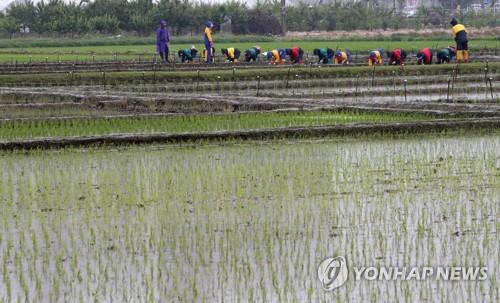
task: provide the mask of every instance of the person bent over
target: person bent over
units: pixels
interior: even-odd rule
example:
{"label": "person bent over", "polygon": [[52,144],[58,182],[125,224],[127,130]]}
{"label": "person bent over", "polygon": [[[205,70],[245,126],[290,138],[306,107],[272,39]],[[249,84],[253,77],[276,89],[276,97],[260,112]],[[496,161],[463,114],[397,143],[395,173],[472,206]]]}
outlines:
{"label": "person bent over", "polygon": [[245,50],[244,54],[245,58],[245,62],[256,62],[258,58],[258,55],[260,55],[261,51],[260,47],[254,46],[256,47],[250,47],[249,49]]}
{"label": "person bent over", "polygon": [[274,49],[271,51],[264,53],[263,54],[271,64],[283,64],[286,58],[286,50],[282,48],[277,48],[279,49]]}
{"label": "person bent over", "polygon": [[205,62],[208,63],[212,63],[214,62],[213,58],[214,54],[214,44],[212,36],[214,24],[210,21],[208,21],[204,24],[206,25],[204,32],[204,41],[205,49],[204,54]]}
{"label": "person bent over", "polygon": [[432,50],[429,48],[422,48],[424,49],[420,49],[417,53],[417,64],[420,65],[427,65],[432,63],[433,55]]}
{"label": "person bent over", "polygon": [[302,64],[302,60],[304,52],[301,48],[297,47],[292,47],[294,48],[286,49],[286,54],[289,58],[291,63],[294,64]]}
{"label": "person bent over", "polygon": [[383,52],[380,48],[376,50],[371,50],[369,53],[368,60],[368,64],[369,66],[378,65],[383,65]]}
{"label": "person bent over", "polygon": [[197,54],[197,50],[196,50],[193,45],[191,48],[188,48],[181,50],[178,51],[178,55],[181,59],[182,63],[186,63],[193,62],[193,61]]}
{"label": "person bent over", "polygon": [[404,65],[404,60],[406,59],[407,55],[406,51],[402,50],[404,49],[397,48],[395,49],[393,49],[393,51],[387,53],[389,60],[389,65]]}
{"label": "person bent over", "polygon": [[349,51],[347,50],[345,51],[337,51],[336,50],[334,58],[335,56],[334,63],[337,64],[350,64],[350,58],[351,56]]}
{"label": "person bent over", "polygon": [[221,49],[221,53],[226,56],[226,62],[235,63],[237,63],[239,59],[241,53],[239,49],[235,48],[224,48],[226,49]]}
{"label": "person bent over", "polygon": [[328,48],[321,48],[319,49],[314,49],[313,52],[314,55],[318,56],[318,64],[320,63],[324,64],[328,64],[332,62],[332,58],[334,57],[334,52],[332,49]]}
{"label": "person bent over", "polygon": [[450,63],[451,59],[456,56],[455,55],[456,51],[454,47],[448,46],[450,47],[444,48],[442,49],[437,52],[437,64],[448,63]]}
{"label": "person bent over", "polygon": [[458,63],[466,63],[469,61],[468,44],[467,30],[463,24],[459,24],[455,18],[452,18],[450,23],[452,26],[452,35],[456,42],[456,58]]}

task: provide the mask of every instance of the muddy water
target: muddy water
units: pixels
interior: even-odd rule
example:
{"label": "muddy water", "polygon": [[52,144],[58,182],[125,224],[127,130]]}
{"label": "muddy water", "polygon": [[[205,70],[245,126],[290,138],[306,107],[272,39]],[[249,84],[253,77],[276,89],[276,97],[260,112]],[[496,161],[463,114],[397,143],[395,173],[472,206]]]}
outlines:
{"label": "muddy water", "polygon": [[[427,138],[400,140],[283,142],[221,146],[154,146],[106,150],[83,150],[6,154],[0,156],[0,301],[69,302],[146,302],[264,302],[369,302],[495,302],[498,297],[498,226],[500,175],[500,140],[498,136],[481,137]],[[485,266],[489,268],[489,279],[480,282],[412,281],[355,281],[352,270],[346,284],[333,292],[324,292],[317,278],[317,266],[325,257],[343,255],[350,265],[433,266]]]}

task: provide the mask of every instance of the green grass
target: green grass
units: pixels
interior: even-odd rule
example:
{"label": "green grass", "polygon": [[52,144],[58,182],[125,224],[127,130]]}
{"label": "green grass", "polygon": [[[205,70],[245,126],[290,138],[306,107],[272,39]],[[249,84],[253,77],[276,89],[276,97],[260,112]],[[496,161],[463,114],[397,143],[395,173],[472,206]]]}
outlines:
{"label": "green grass", "polygon": [[[0,62],[23,62],[68,61],[114,60],[117,53],[117,60],[152,60],[155,52],[155,48],[154,44],[147,44],[143,45],[116,45],[94,46],[58,47],[5,48],[0,49]],[[254,45],[258,45],[265,51],[280,47],[285,48],[299,45],[307,52],[311,52],[315,48],[328,47],[334,49],[348,49],[353,52],[358,52],[363,53],[375,48],[381,48],[385,50],[389,50],[399,46],[409,51],[415,51],[423,47],[440,48],[445,47],[454,43],[451,38],[447,40],[392,41],[353,41],[349,40],[327,41],[294,41],[290,40],[280,41],[244,42],[230,43],[217,43],[217,37],[214,37],[218,53],[221,48],[234,47],[244,50]],[[480,48],[494,48],[500,46],[499,40],[470,40],[470,47],[472,50]],[[190,47],[192,43],[177,44],[173,43],[171,46],[171,53],[174,54],[180,49]],[[204,47],[200,42],[194,45],[201,52]]]}
{"label": "green grass", "polygon": [[125,133],[176,133],[258,129],[297,126],[313,126],[341,124],[359,122],[397,122],[427,120],[431,117],[419,113],[418,115],[350,112],[346,112],[315,112],[259,113],[189,116],[144,117],[130,118],[96,119],[89,119],[34,121],[17,122],[13,121],[0,123],[0,140],[5,140],[40,137],[60,137],[102,135]]}

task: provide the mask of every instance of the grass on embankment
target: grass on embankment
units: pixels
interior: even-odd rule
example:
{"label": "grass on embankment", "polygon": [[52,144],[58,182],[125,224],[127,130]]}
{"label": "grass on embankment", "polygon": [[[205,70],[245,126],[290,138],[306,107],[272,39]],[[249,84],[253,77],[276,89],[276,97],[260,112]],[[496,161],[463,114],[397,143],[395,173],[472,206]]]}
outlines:
{"label": "grass on embankment", "polygon": [[[123,72],[108,72],[104,74],[99,72],[52,73],[48,74],[16,74],[0,75],[0,84],[5,85],[31,86],[58,85],[108,85],[128,83],[142,84],[147,83],[161,83],[165,81],[179,82],[184,81],[217,81],[217,76],[220,76],[220,81],[255,81],[256,77],[260,75],[262,81],[286,79],[289,75],[291,80],[297,74],[299,79],[316,78],[330,78],[371,77],[375,71],[375,77],[392,76],[399,77],[417,75],[421,76],[430,75],[437,75],[450,76],[457,65],[452,64],[428,65],[423,66],[411,65],[407,66],[403,69],[399,66],[379,66],[375,68],[364,66],[295,66],[291,69],[272,66],[264,68],[236,68],[235,74],[229,64],[226,69],[203,70],[198,74],[196,70],[190,71],[180,71],[173,69],[167,71]],[[484,74],[485,63],[460,64],[460,74]],[[500,68],[500,62],[489,62],[488,74],[497,73]]]}
{"label": "grass on embankment", "polygon": [[0,121],[0,140],[6,141],[10,140],[43,137],[65,137],[103,135],[129,133],[140,134],[163,133],[189,133],[215,131],[261,129],[283,127],[308,126],[318,126],[344,124],[359,122],[367,123],[388,122],[405,122],[430,120],[431,116],[423,114],[404,114],[370,113],[351,111],[330,112],[324,111],[317,112],[289,112],[230,114],[214,115],[178,116],[146,117],[95,119],[56,120],[40,121]]}
{"label": "grass on embankment", "polygon": [[[155,52],[155,45],[153,44],[133,45],[109,45],[87,46],[47,47],[9,48],[0,48],[0,62],[42,62],[73,61],[114,60],[152,60]],[[224,42],[218,43],[215,36],[217,55],[220,55],[220,48],[234,47],[238,48],[242,51],[254,45],[258,45],[265,51],[280,47],[285,48],[296,46],[303,48],[305,52],[312,53],[314,48],[321,48],[328,47],[334,49],[347,49],[353,52],[367,53],[371,49],[381,48],[385,51],[398,47],[414,53],[420,48],[429,47],[434,49],[446,47],[455,43],[451,40],[386,41],[364,41],[342,40],[309,41],[305,40],[296,41],[292,40],[263,41],[247,42]],[[470,40],[469,45],[473,54],[475,49],[490,48],[498,48],[500,44],[497,40]],[[191,46],[191,43],[172,43],[170,47],[171,49],[171,56],[176,55],[177,51]],[[199,51],[199,56],[204,46],[200,43],[201,39],[194,44]]]}

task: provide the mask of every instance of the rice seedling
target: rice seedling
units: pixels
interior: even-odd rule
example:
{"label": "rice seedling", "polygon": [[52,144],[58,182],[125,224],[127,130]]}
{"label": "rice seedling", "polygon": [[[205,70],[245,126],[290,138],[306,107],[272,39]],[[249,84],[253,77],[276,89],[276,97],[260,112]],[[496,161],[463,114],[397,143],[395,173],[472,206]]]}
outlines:
{"label": "rice seedling", "polygon": [[[498,295],[495,269],[498,265],[497,220],[500,156],[500,139],[495,133],[490,135],[419,136],[389,140],[385,138],[357,138],[239,143],[128,147],[105,149],[12,152],[0,154],[0,202],[2,206],[0,225],[0,301],[99,301],[311,301],[315,302],[424,301],[493,302]],[[318,263],[329,255],[345,255],[351,264],[431,265],[484,265],[492,270],[487,280],[474,282],[420,281],[416,283],[401,281],[356,281],[352,279],[333,293],[324,293],[316,276]]]}
{"label": "rice seedling", "polygon": [[41,120],[4,121],[0,122],[0,140],[42,137],[62,137],[100,135],[127,133],[177,133],[234,130],[257,129],[298,126],[316,126],[342,124],[358,122],[399,122],[429,120],[430,116],[426,114],[401,114],[375,113],[352,111],[322,111],[316,112],[251,113],[215,115],[159,116],[147,117],[123,118],[93,119]]}

